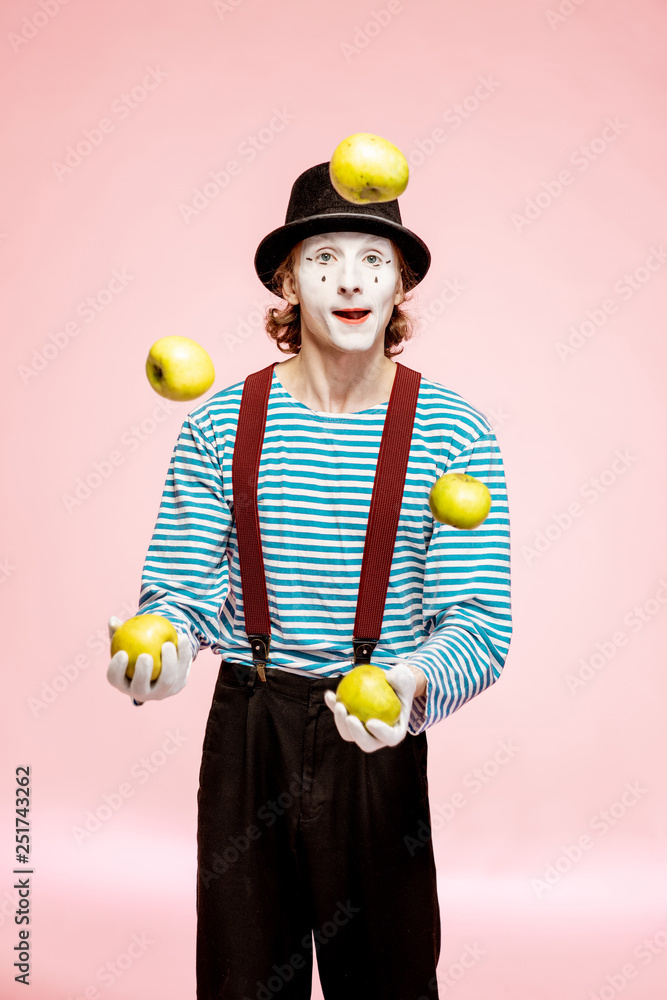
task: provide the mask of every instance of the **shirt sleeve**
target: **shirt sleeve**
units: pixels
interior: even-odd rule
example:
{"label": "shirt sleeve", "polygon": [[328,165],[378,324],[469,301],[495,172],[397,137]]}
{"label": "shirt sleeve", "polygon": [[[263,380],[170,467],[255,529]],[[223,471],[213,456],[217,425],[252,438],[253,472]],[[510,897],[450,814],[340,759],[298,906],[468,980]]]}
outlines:
{"label": "shirt sleeve", "polygon": [[192,414],[184,421],[171,458],[156,523],[143,568],[138,614],[149,613],[160,614],[189,637],[194,658],[202,647],[208,647],[220,641],[219,612],[227,594],[229,579],[226,550],[233,519],[231,510],[224,496],[222,472],[215,437],[208,418],[203,414],[197,421]]}
{"label": "shirt sleeve", "polygon": [[494,432],[489,430],[467,445],[443,471],[465,473],[484,481],[491,494],[491,508],[486,520],[474,530],[461,530],[435,521],[426,559],[423,604],[424,622],[429,634],[416,651],[407,657],[411,665],[422,669],[427,679],[426,695],[413,699],[408,731],[416,735],[450,715],[498,679],[506,660],[512,632],[510,586],[510,545],[508,501],[503,462]]}

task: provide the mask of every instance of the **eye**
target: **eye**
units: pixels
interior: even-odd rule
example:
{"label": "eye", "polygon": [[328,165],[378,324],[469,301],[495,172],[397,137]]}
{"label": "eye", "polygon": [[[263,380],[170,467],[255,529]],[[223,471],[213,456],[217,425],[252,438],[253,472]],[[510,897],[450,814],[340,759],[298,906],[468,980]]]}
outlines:
{"label": "eye", "polygon": [[[333,260],[333,255],[328,251],[320,251],[316,256],[316,260],[321,257],[325,257]],[[328,260],[323,260],[322,263],[328,263]]]}
{"label": "eye", "polygon": [[[381,263],[381,258],[376,254],[372,254],[372,253],[367,255],[365,259],[368,260],[372,259],[378,264]],[[373,266],[376,266],[376,264],[373,264]],[[371,263],[373,263],[372,260]]]}

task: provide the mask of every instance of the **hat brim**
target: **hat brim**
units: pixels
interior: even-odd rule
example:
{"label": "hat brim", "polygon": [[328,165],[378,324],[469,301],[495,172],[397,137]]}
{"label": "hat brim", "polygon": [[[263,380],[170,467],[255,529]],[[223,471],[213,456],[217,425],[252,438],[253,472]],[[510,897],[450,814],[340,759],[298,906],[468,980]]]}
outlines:
{"label": "hat brim", "polygon": [[431,256],[428,247],[418,236],[405,227],[374,215],[355,212],[355,214],[338,214],[328,213],[315,215],[281,226],[267,235],[258,246],[254,260],[255,269],[260,280],[269,290],[277,294],[272,287],[275,272],[295,244],[307,237],[327,232],[366,232],[388,238],[399,247],[406,261],[418,277],[416,284],[422,280],[430,268]]}

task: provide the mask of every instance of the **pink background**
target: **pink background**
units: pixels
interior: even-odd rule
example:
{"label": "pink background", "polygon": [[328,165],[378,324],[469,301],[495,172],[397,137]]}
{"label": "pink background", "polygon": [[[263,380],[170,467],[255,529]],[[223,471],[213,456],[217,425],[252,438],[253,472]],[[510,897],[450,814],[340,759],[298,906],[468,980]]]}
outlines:
{"label": "pink background", "polygon": [[[275,303],[254,274],[253,254],[263,235],[282,223],[292,181],[354,131],[372,131],[397,143],[411,161],[411,180],[401,202],[404,222],[429,244],[434,264],[411,301],[420,329],[399,360],[463,395],[492,419],[504,454],[510,498],[515,635],[500,683],[429,732],[431,804],[443,930],[439,995],[464,1000],[609,1000],[621,992],[636,1000],[663,1000],[667,981],[667,797],[664,777],[665,631],[667,585],[664,367],[667,258],[667,205],[664,197],[667,9],[655,0],[487,0],[306,3],[239,0],[218,3],[10,1],[1,10],[5,174],[0,199],[4,321],[2,577],[4,678],[0,898],[0,991],[3,998],[25,995],[14,981],[13,799],[15,766],[30,764],[33,790],[32,993],[34,1000],[83,997],[194,999],[196,796],[202,737],[219,661],[204,651],[180,696],[136,710],[106,683],[107,618],[132,615],[169,460],[181,422],[198,401],[161,409],[143,371],[153,341],[170,333],[194,337],[215,360],[215,392],[282,357],[263,331],[258,310]],[[241,169],[186,223],[181,208],[232,159]],[[94,833],[78,844],[72,831],[124,786],[132,791]],[[55,166],[86,131],[100,141],[58,178]],[[127,953],[134,934],[150,944],[117,975],[97,971]],[[97,470],[87,497],[68,510],[65,497]],[[126,111],[119,108],[151,69],[159,71]],[[564,358],[556,350],[588,319],[577,346]],[[89,322],[77,309],[91,295],[100,309]],[[105,293],[114,270],[127,276],[115,295]],[[171,755],[160,749],[174,731],[183,742]],[[253,160],[244,151],[251,135],[261,137]],[[569,690],[586,660],[590,679]]]}

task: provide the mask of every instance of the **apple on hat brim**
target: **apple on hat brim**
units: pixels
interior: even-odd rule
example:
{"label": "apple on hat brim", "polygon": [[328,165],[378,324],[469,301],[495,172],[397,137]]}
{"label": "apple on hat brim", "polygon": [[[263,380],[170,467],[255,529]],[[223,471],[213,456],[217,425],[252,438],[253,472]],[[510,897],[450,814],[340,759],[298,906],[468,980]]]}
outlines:
{"label": "apple on hat brim", "polygon": [[353,203],[362,204],[395,200],[404,192],[409,179],[409,168],[407,160],[400,149],[386,139],[371,133],[361,132],[349,136],[339,143],[330,159],[329,172],[332,185],[340,196]]}

